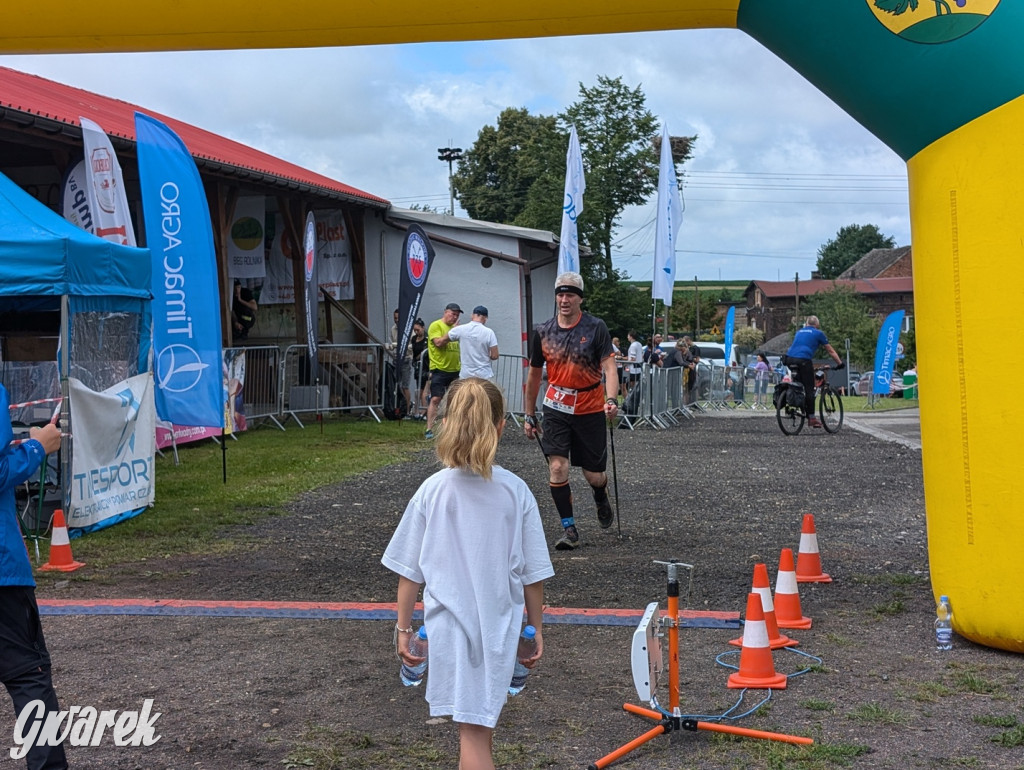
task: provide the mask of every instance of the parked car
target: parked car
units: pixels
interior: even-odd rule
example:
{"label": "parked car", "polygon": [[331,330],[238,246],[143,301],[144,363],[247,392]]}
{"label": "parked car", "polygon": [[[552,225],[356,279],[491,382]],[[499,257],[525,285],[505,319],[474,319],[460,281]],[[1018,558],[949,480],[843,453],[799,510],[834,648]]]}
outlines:
{"label": "parked car", "polygon": [[874,371],[862,373],[857,381],[851,383],[851,390],[853,395],[862,396],[869,396],[873,387]]}

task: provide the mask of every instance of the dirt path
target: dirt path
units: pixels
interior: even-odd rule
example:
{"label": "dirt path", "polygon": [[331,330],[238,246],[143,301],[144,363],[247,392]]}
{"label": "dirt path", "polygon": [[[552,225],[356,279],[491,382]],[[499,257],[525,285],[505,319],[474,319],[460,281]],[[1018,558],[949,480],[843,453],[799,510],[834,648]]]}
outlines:
{"label": "dirt path", "polygon": [[[623,768],[734,767],[1021,767],[1024,706],[1020,656],[973,645],[958,637],[952,653],[934,652],[919,452],[849,430],[834,438],[813,432],[786,440],[770,418],[702,418],[668,431],[615,432],[622,533],[600,530],[581,478],[573,476],[585,546],[574,553],[553,552],[556,575],[546,587],[550,607],[642,608],[665,597],[665,570],[653,560],[680,559],[697,567],[685,608],[743,612],[755,562],[765,561],[774,582],[780,548],[798,546],[802,513],[815,513],[823,564],[834,583],[800,586],[804,612],[815,620],[811,630],[791,633],[815,659],[784,650],[774,654],[777,670],[795,676],[757,713],[734,722],[739,726],[811,736],[819,743],[812,750],[700,732],[659,737],[620,762]],[[399,686],[389,623],[382,620],[69,615],[44,618],[62,704],[135,710],[152,697],[162,738],[152,747],[71,748],[69,755],[75,768],[453,768],[457,735],[450,722],[430,720],[421,692]],[[427,451],[414,461],[306,494],[282,517],[222,534],[239,545],[226,556],[178,556],[41,582],[41,599],[168,598],[232,601],[393,602],[396,579],[378,561],[409,496],[436,465]],[[507,705],[496,736],[498,766],[511,769],[584,767],[652,726],[622,711],[622,704],[638,702],[629,668],[630,626],[549,625],[545,629],[547,654],[523,694]],[[726,629],[686,629],[680,632],[681,710],[714,716],[733,706],[739,694],[724,687],[730,671],[715,660],[741,632]],[[507,430],[498,461],[526,479],[538,497],[552,542],[558,525],[546,489],[546,467],[536,445]],[[766,693],[749,690],[736,715],[755,707]],[[0,734],[11,736],[13,719],[2,713]]]}

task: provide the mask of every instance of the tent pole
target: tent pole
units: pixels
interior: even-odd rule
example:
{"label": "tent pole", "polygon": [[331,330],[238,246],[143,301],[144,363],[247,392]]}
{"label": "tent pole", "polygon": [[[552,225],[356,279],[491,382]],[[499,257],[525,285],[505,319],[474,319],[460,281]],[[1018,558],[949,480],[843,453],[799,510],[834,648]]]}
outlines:
{"label": "tent pole", "polygon": [[[70,327],[69,297],[66,293],[61,295],[59,344],[58,351],[58,367],[62,400],[60,408],[60,429],[68,435],[69,442],[73,440],[70,418],[69,385]],[[63,441],[59,458],[60,469],[59,480],[63,509],[70,517],[70,486],[68,481],[72,468],[72,445]]]}

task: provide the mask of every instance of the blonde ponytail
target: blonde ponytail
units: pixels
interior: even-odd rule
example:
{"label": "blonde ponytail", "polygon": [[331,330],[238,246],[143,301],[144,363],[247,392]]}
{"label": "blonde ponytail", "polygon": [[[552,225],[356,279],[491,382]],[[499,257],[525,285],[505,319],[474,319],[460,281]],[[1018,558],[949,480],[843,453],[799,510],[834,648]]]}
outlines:
{"label": "blonde ponytail", "polygon": [[487,479],[491,479],[492,467],[497,450],[499,435],[498,427],[504,418],[505,408],[503,395],[495,383],[479,378],[473,377],[457,380],[449,387],[442,407],[443,420],[436,446],[437,457],[448,467],[467,469]]}

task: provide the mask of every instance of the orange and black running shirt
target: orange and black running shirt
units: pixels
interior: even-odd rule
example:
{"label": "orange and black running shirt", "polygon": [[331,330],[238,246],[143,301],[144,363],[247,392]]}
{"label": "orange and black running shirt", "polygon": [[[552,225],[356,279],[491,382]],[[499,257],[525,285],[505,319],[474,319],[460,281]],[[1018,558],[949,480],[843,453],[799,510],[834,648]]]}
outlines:
{"label": "orange and black running shirt", "polygon": [[557,316],[535,327],[531,344],[531,367],[540,368],[547,363],[548,384],[577,391],[575,414],[587,414],[603,411],[606,391],[600,386],[602,377],[602,360],[614,354],[610,336],[604,321],[584,311],[577,323],[569,328],[560,328]]}

